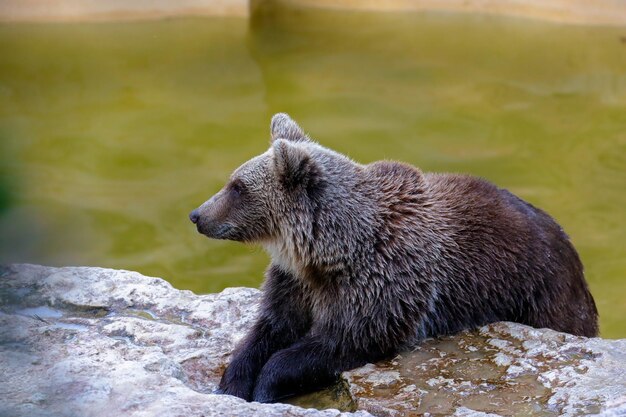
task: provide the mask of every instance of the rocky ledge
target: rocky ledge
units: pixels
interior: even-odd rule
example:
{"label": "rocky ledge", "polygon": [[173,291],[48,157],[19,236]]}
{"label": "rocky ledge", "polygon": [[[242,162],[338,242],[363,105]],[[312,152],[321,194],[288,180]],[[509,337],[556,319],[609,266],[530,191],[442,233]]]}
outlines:
{"label": "rocky ledge", "polygon": [[426,341],[415,349],[389,360],[344,373],[342,382],[327,391],[295,399],[292,404],[252,404],[234,397],[212,394],[233,348],[254,320],[260,293],[250,288],[229,288],[218,294],[200,295],[175,289],[163,279],[147,277],[134,272],[85,267],[55,268],[31,265],[13,265],[0,268],[0,367],[3,377],[0,386],[0,416],[283,416],[403,416],[426,415],[485,416],[510,415],[595,415],[611,416],[626,415],[626,340],[587,339],[512,323],[498,323],[452,337]]}

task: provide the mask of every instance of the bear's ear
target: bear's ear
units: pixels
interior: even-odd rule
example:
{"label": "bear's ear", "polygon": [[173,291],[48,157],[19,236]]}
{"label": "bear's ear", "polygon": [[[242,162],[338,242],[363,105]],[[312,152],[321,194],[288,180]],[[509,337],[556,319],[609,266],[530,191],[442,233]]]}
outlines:
{"label": "bear's ear", "polygon": [[278,178],[288,190],[293,190],[300,187],[307,189],[316,182],[319,175],[319,171],[310,154],[302,147],[281,138],[273,141],[274,160],[274,164]]}
{"label": "bear's ear", "polygon": [[309,139],[302,129],[298,125],[295,121],[290,118],[290,116],[285,113],[277,113],[272,118],[270,126],[271,136],[271,142],[273,142],[277,139],[283,139],[294,142],[308,141]]}

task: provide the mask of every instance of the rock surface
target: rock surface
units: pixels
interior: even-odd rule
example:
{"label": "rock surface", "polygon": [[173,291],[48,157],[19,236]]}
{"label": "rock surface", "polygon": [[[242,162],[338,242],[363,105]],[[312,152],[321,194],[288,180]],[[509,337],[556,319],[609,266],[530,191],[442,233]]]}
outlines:
{"label": "rock surface", "polygon": [[175,1],[163,0],[136,0],[132,1],[120,0],[94,1],[90,0],[1,0],[0,5],[0,22],[65,22],[88,21],[119,21],[172,18],[184,16],[228,16],[247,17],[249,10],[249,0],[179,0]]}
{"label": "rock surface", "polygon": [[235,397],[212,394],[236,341],[242,337],[255,316],[259,295],[258,289],[232,288],[217,294],[198,296],[188,291],[178,291],[162,279],[146,277],[133,272],[91,268],[51,268],[29,265],[15,265],[0,269],[0,362],[4,383],[0,387],[0,416],[291,416],[341,416],[338,410],[315,411],[284,404],[268,404],[248,403]]}
{"label": "rock surface", "polygon": [[344,410],[358,408],[354,414],[330,408],[322,411],[292,405],[247,403],[237,398],[212,394],[234,346],[254,320],[260,293],[257,289],[229,288],[218,294],[198,295],[172,288],[167,282],[133,272],[94,268],[53,268],[31,265],[16,265],[0,268],[0,367],[4,379],[0,387],[0,416],[283,416],[370,416],[454,415],[461,416],[514,415],[626,415],[626,340],[586,339],[510,323],[499,323],[453,337],[427,341],[411,352],[406,352],[393,359],[344,373],[344,382],[330,391],[300,398],[294,403],[322,408],[341,406]]}
{"label": "rock surface", "polygon": [[444,12],[489,14],[529,18],[564,23],[623,26],[626,18],[626,8],[621,0],[524,0],[392,0],[379,1],[365,0],[180,0],[176,1],[160,0],[136,0],[131,2],[122,0],[94,1],[87,0],[1,0],[0,5],[0,21],[19,22],[63,22],[86,21],[114,21],[169,18],[185,16],[227,16],[248,17],[251,11],[260,6],[297,7],[337,10],[355,10],[409,12]]}
{"label": "rock surface", "polygon": [[412,351],[404,353],[391,360],[373,364],[345,373],[352,396],[359,398],[359,407],[379,416],[405,416],[426,413],[446,415],[472,415],[472,410],[479,410],[490,415],[538,416],[611,415],[626,415],[626,340],[605,340],[598,338],[587,339],[545,329],[540,330],[514,323],[501,322],[455,336],[426,341]]}
{"label": "rock surface", "polygon": [[623,2],[612,0],[598,0],[594,1],[580,0],[526,0],[522,1],[514,0],[388,0],[382,1],[360,0],[272,0],[276,3],[328,9],[409,12],[445,12],[486,14],[519,17],[543,20],[562,23],[570,23],[592,25],[610,25],[623,26],[626,19],[626,9]]}

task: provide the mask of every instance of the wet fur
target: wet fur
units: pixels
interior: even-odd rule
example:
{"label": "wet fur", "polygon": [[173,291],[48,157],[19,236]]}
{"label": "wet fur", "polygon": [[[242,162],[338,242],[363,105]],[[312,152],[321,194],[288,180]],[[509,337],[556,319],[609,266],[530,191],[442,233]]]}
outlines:
{"label": "wet fur", "polygon": [[[220,384],[220,392],[267,403],[322,387],[334,381],[340,372],[390,356],[402,348],[428,338],[504,320],[586,336],[595,336],[598,332],[596,308],[584,278],[582,263],[564,231],[548,214],[484,180],[464,175],[426,174],[407,164],[383,161],[364,166],[312,142],[288,116],[280,114],[272,120],[273,146],[253,172],[240,167],[240,173],[256,172],[261,183],[256,196],[266,211],[264,224],[236,224],[239,231],[251,226],[254,234],[237,236],[233,240],[262,242],[273,258],[267,271],[258,321],[237,348]],[[210,223],[214,205],[206,203],[201,212]],[[221,216],[226,199],[220,202]],[[214,224],[234,222],[231,218]],[[213,238],[210,231],[198,229]]]}

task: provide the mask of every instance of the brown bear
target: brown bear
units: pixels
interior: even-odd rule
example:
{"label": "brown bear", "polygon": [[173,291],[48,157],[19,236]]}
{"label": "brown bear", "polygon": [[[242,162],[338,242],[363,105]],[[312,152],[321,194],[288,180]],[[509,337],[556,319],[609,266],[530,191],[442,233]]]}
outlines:
{"label": "brown bear", "polygon": [[549,215],[509,192],[479,178],[464,175],[424,173],[408,164],[386,161],[362,165],[311,140],[287,114],[276,114],[271,121],[271,148],[235,170],[225,187],[189,215],[199,232],[211,238],[260,243],[271,254],[258,319],[246,338],[239,344],[220,382],[219,392],[255,401],[270,402],[332,384],[340,372],[393,355],[397,351],[426,338],[453,333],[498,321],[510,321],[586,336],[598,335],[597,311],[583,275],[583,265],[564,231]]}

